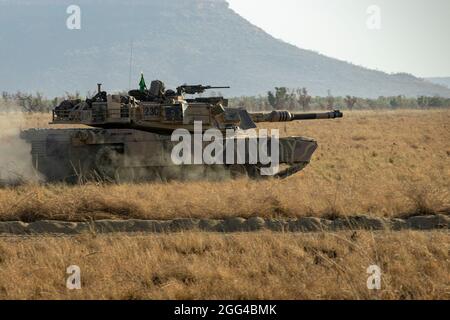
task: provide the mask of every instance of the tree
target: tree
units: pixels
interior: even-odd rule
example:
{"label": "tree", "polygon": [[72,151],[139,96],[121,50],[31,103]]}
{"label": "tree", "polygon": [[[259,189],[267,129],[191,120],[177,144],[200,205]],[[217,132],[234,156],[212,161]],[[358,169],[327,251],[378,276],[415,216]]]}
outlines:
{"label": "tree", "polygon": [[65,99],[70,100],[77,100],[81,99],[81,96],[79,91],[75,91],[75,93],[74,94],[67,92],[65,92]]}
{"label": "tree", "polygon": [[353,96],[347,95],[345,99],[344,100],[346,104],[348,109],[351,110],[352,110],[357,101],[357,98]]}
{"label": "tree", "polygon": [[418,105],[422,108],[425,108],[429,106],[429,98],[425,96],[421,96],[419,97],[418,97],[417,101]]}
{"label": "tree", "polygon": [[334,108],[335,98],[331,95],[331,91],[329,90],[328,90],[327,103],[327,109],[332,110],[336,108]]}
{"label": "tree", "polygon": [[275,109],[280,109],[284,108],[289,100],[290,96],[286,87],[276,87],[275,90],[275,94],[269,90],[268,95],[268,100],[270,105]]}
{"label": "tree", "polygon": [[36,96],[31,96],[30,106],[29,109],[34,112],[39,112],[44,111],[45,107],[43,101],[43,97],[41,93],[37,92]]}
{"label": "tree", "polygon": [[403,97],[400,95],[396,97],[392,97],[389,102],[390,106],[393,108],[397,108],[401,106],[402,104]]}
{"label": "tree", "polygon": [[303,89],[298,89],[296,90],[298,97],[298,101],[299,103],[302,107],[303,111],[307,111],[309,110],[309,106],[311,102],[312,99],[310,95],[309,96],[306,88],[301,88]]}
{"label": "tree", "polygon": [[2,99],[5,101],[3,102],[8,102],[9,98],[9,94],[5,91],[3,91],[2,94]]}
{"label": "tree", "polygon": [[429,99],[429,106],[434,107],[442,107],[444,104],[444,99],[438,96],[434,96]]}

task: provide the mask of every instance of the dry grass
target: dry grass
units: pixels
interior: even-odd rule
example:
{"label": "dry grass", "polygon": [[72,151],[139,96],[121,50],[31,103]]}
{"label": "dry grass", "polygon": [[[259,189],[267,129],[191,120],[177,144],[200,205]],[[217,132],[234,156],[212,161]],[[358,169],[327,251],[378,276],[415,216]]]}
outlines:
{"label": "dry grass", "polygon": [[[102,235],[88,234],[72,237],[0,237],[0,299],[94,299],[403,299],[450,299],[450,269],[449,252],[450,236],[448,231],[422,232],[358,232],[290,234],[268,232],[241,234],[180,233],[168,235]],[[450,111],[400,111],[396,112],[349,112],[343,120],[294,123],[270,126],[280,129],[281,135],[302,135],[316,138],[320,146],[311,164],[300,174],[282,181],[272,180],[257,182],[244,179],[235,181],[123,185],[93,184],[75,186],[30,184],[21,186],[0,188],[0,220],[20,220],[52,219],[81,220],[95,218],[143,218],[162,219],[186,217],[268,216],[331,216],[361,213],[380,216],[396,216],[449,210],[450,170]],[[83,290],[71,292],[65,288],[66,268],[73,264],[81,266]],[[380,265],[382,272],[382,291],[371,291],[366,288],[367,267],[373,264]],[[44,127],[49,115],[35,115],[20,122],[22,127]]]}
{"label": "dry grass", "polygon": [[[271,128],[279,128],[281,135],[302,135],[316,138],[320,146],[310,165],[302,172],[285,180],[253,181],[243,180],[220,182],[192,182],[188,183],[100,185],[92,184],[76,186],[31,184],[14,188],[0,188],[0,220],[20,219],[26,221],[38,219],[60,219],[81,220],[91,218],[142,218],[165,219],[184,217],[201,217],[222,218],[232,216],[286,216],[290,217],[351,215],[362,213],[380,216],[397,216],[449,211],[450,169],[450,110],[435,111],[348,112],[342,120],[306,122],[283,124],[270,124]],[[28,116],[22,127],[43,127],[49,121],[48,115]]]}
{"label": "dry grass", "polygon": [[[67,238],[0,238],[0,299],[221,299],[450,299],[449,233],[440,232],[407,232],[389,233],[349,232],[337,234],[282,234],[262,233],[223,235],[202,233],[138,236],[106,236],[84,235]],[[81,268],[82,290],[68,291],[65,286],[67,266],[76,264]],[[382,289],[378,291],[368,290],[366,286],[368,265],[378,264],[382,271]]]}

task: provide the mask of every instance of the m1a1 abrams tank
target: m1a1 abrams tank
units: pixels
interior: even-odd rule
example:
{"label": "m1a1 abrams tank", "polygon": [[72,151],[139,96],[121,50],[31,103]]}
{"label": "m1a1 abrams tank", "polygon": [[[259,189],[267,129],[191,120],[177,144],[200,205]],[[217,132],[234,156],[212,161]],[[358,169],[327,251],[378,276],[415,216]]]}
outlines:
{"label": "m1a1 abrams tank", "polygon": [[[139,90],[132,90],[126,95],[109,95],[98,86],[98,92],[93,98],[84,100],[64,101],[53,110],[52,124],[74,124],[85,125],[77,129],[33,129],[22,132],[22,137],[31,144],[31,150],[34,167],[49,181],[76,181],[88,179],[98,179],[112,181],[127,181],[214,178],[247,176],[251,178],[260,178],[263,168],[267,167],[267,162],[263,164],[261,156],[250,153],[250,145],[255,133],[256,123],[265,122],[276,122],[339,118],[343,116],[339,111],[309,114],[296,114],[285,111],[275,111],[268,113],[252,113],[242,108],[229,108],[227,100],[222,97],[188,97],[217,87],[197,85],[182,85],[175,90],[165,90],[164,83],[154,80],[148,90],[142,77]],[[223,147],[221,155],[224,161],[209,165],[195,160],[195,146],[179,153],[192,152],[193,162],[180,164],[173,161],[173,149],[180,141],[172,141],[172,134],[178,129],[193,135],[205,133],[210,129],[223,134]],[[275,173],[274,177],[285,178],[303,169],[309,162],[318,145],[313,139],[302,137],[279,138],[278,159],[279,167]],[[271,137],[266,142],[267,154],[274,154],[271,150]],[[200,153],[207,147],[208,143],[202,140]],[[244,150],[244,154],[235,154],[235,149]]]}

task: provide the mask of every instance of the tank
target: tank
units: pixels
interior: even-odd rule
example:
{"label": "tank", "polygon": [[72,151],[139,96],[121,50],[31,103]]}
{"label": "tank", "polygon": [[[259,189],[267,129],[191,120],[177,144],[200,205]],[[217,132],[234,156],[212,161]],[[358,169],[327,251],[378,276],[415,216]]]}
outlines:
{"label": "tank", "polygon": [[[228,100],[222,97],[207,97],[195,96],[211,89],[229,88],[198,85],[183,85],[174,90],[166,90],[163,81],[153,80],[148,90],[142,77],[139,90],[132,90],[124,95],[107,94],[98,83],[98,93],[92,98],[84,100],[66,100],[53,109],[51,124],[78,124],[84,126],[76,129],[31,129],[22,132],[22,138],[30,143],[33,166],[49,181],[62,181],[73,182],[89,180],[128,182],[155,180],[159,181],[234,178],[245,176],[255,179],[270,177],[286,178],[302,170],[309,162],[318,145],[314,139],[297,136],[287,137],[261,136],[258,123],[340,118],[344,115],[337,110],[331,112],[303,114],[277,110],[265,113],[253,113],[241,108],[228,108]],[[183,133],[194,138],[186,144],[192,146],[179,153],[185,159],[194,159],[181,163],[174,161],[174,148],[180,145],[180,139],[174,139],[174,133]],[[213,163],[198,162],[198,153],[204,154],[213,141],[220,143],[222,149],[215,149],[211,154],[217,161]],[[273,155],[278,168],[271,174],[262,173],[269,165],[265,159]],[[204,139],[211,132],[215,133],[214,138]],[[261,146],[266,148],[263,156]],[[196,140],[197,135],[203,138]]]}

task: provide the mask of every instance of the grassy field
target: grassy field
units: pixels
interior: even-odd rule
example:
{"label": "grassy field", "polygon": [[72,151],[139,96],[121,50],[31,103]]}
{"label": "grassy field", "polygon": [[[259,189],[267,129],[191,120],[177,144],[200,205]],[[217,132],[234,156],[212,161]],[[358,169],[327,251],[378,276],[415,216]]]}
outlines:
{"label": "grassy field", "polygon": [[[115,235],[111,236],[82,235],[70,238],[0,238],[0,299],[206,299],[450,299],[449,233],[443,232],[398,232],[394,233],[346,232],[345,233],[287,234],[260,233],[227,235],[202,233],[138,236]],[[66,287],[66,267],[77,264],[81,270],[82,289],[70,291]],[[366,282],[369,276],[366,272],[369,265],[378,265],[381,269],[381,290],[368,290]]]}
{"label": "grassy field", "polygon": [[[226,234],[195,232],[152,235],[98,235],[89,233],[71,237],[0,237],[0,299],[248,299],[450,299],[449,232],[444,230],[429,232],[410,231],[392,232],[349,231],[334,233],[318,233],[304,234],[263,232]],[[60,184],[40,184],[29,182],[21,186],[0,188],[0,220],[34,221],[41,219],[73,220],[142,218],[161,219],[196,217],[224,218],[234,216],[290,217],[311,216],[329,217],[362,214],[388,217],[435,213],[449,214],[450,166],[450,110],[435,111],[349,112],[340,120],[268,125],[280,129],[281,135],[300,135],[314,137],[320,145],[310,165],[302,172],[285,180],[205,182],[129,184],[90,184],[71,186]],[[0,136],[0,172],[6,174],[16,167],[33,181],[25,146],[14,138],[21,127],[48,127],[49,115],[8,116],[2,115],[0,119],[3,132]],[[66,267],[77,264],[81,268],[82,290],[66,290]],[[378,264],[382,271],[382,286],[380,291],[367,290],[367,267]]]}
{"label": "grassy field", "polygon": [[[252,181],[245,179],[221,182],[184,182],[137,184],[89,184],[76,186],[27,184],[17,187],[5,187],[0,189],[0,220],[14,220],[33,221],[39,219],[83,220],[94,218],[140,218],[163,219],[186,217],[205,218],[223,218],[233,216],[291,217],[310,216],[328,217],[361,214],[391,217],[441,212],[448,213],[450,209],[450,110],[419,111],[404,110],[387,112],[347,112],[344,119],[277,124],[269,124],[269,128],[279,128],[281,135],[300,135],[314,137],[319,143],[319,147],[310,164],[304,171],[285,180]],[[18,128],[35,127],[48,127],[49,115],[40,115],[18,117],[13,121],[2,116],[2,126]],[[2,158],[11,152],[2,152]]]}

